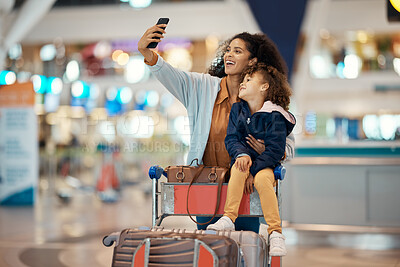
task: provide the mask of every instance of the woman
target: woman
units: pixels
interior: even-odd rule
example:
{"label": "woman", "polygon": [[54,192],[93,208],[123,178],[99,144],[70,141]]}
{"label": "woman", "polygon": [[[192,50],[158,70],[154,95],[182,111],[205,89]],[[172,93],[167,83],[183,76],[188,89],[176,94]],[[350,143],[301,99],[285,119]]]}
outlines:
{"label": "woman", "polygon": [[[219,55],[207,74],[182,71],[171,66],[158,55],[147,47],[150,42],[160,42],[166,32],[161,28],[167,25],[154,25],[145,32],[138,43],[138,50],[144,56],[145,60],[153,74],[187,109],[189,119],[191,136],[190,145],[187,162],[191,161],[196,158],[207,166],[220,166],[228,168],[231,160],[224,144],[230,111],[232,104],[239,101],[238,95],[242,72],[248,66],[260,62],[274,67],[279,71],[286,74],[286,66],[283,59],[272,41],[263,34],[251,34],[244,32],[235,36],[225,43],[220,50]],[[236,229],[251,230],[258,233],[259,223],[258,218],[244,217],[235,221]],[[247,142],[259,153],[265,150],[264,143],[249,136]],[[287,140],[286,151],[287,158],[292,158],[294,149],[294,139],[292,134]],[[209,218],[204,217],[198,218],[198,222],[207,222]],[[205,229],[206,225],[200,228]]]}

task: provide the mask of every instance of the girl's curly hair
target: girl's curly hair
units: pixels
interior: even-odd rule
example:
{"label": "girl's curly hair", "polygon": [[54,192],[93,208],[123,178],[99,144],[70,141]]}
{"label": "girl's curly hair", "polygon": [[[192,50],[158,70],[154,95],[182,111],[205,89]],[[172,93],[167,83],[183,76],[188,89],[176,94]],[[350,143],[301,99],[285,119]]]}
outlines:
{"label": "girl's curly hair", "polygon": [[262,74],[264,81],[268,83],[269,87],[266,92],[266,96],[264,101],[270,101],[275,104],[280,106],[288,112],[290,101],[290,96],[292,95],[292,91],[287,79],[287,77],[275,68],[271,66],[267,66],[266,64],[262,63],[258,63],[248,67],[242,74],[243,80],[246,75],[251,76],[256,73]]}
{"label": "girl's curly hair", "polygon": [[285,75],[287,75],[287,67],[283,58],[279,52],[275,44],[269,37],[264,34],[260,33],[256,34],[251,34],[247,32],[243,32],[234,36],[230,39],[226,41],[221,44],[217,51],[217,57],[213,61],[207,72],[212,76],[216,76],[221,78],[226,76],[223,58],[225,54],[230,43],[235,39],[239,39],[243,40],[246,44],[247,49],[250,53],[250,59],[257,58],[257,62],[266,64],[267,66],[271,66],[273,67]]}

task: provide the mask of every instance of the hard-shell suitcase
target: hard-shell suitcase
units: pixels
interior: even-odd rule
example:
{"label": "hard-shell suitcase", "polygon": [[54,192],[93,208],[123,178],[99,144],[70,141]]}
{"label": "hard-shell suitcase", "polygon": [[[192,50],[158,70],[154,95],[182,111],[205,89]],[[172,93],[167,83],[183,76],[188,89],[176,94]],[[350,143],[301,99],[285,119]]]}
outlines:
{"label": "hard-shell suitcase", "polygon": [[[239,254],[238,258],[243,257],[240,263],[240,266],[263,267],[268,266],[268,254],[267,245],[265,239],[256,233],[249,231],[212,231],[196,230],[174,229],[163,229],[162,227],[152,228],[153,229],[148,228],[134,229],[127,229],[119,233],[114,233],[104,238],[103,241],[104,245],[111,246],[114,241],[115,245],[113,257],[113,266],[131,266],[129,260],[132,258],[137,245],[134,244],[133,239],[142,237],[151,232],[156,236],[162,236],[166,233],[186,234],[211,235],[215,235],[223,237],[227,237],[235,241],[239,246]],[[138,232],[143,232],[142,236],[138,235]],[[126,261],[126,264],[121,264]],[[136,242],[139,243],[138,239]]]}
{"label": "hard-shell suitcase", "polygon": [[[116,239],[116,245],[114,249],[112,267],[139,266],[146,266],[153,267],[174,266],[178,267],[201,266],[238,267],[241,260],[241,256],[239,246],[237,242],[228,237],[208,234],[188,233],[179,233],[171,231],[158,231],[131,229],[124,229],[119,236],[119,240]],[[107,236],[102,242],[107,245]]]}

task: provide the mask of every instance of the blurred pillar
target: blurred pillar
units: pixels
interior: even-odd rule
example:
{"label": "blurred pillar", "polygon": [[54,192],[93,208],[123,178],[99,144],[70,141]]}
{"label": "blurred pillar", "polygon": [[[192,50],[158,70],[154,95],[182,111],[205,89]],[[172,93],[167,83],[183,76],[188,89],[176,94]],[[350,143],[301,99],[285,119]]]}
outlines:
{"label": "blurred pillar", "polygon": [[283,56],[287,64],[288,68],[289,80],[292,70],[297,42],[303,18],[307,0],[284,0],[280,1],[272,0],[247,0],[252,11],[262,31],[270,37],[276,44],[279,50]]}
{"label": "blurred pillar", "polygon": [[[54,5],[55,0],[26,0],[23,5],[19,10],[17,15],[10,28],[6,31],[1,43],[0,54],[5,54],[11,46],[21,41],[25,36],[43,17],[50,9]],[[4,61],[5,57],[0,55],[0,69],[3,69]],[[0,0],[0,4],[3,1],[10,1],[8,0]],[[0,19],[2,18],[2,14],[0,14]]]}
{"label": "blurred pillar", "polygon": [[3,36],[4,24],[5,18],[9,12],[10,12],[14,5],[15,0],[0,0],[0,71],[3,70],[3,66],[7,51],[4,46],[4,34]]}

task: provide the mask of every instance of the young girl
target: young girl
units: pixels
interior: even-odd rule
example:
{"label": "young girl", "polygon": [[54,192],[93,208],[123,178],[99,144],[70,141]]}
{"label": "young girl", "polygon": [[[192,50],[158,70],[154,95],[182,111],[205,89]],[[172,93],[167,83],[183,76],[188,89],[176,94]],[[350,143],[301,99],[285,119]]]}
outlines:
{"label": "young girl", "polygon": [[[259,195],[264,217],[268,225],[268,231],[270,242],[270,256],[286,256],[285,238],[282,234],[281,222],[278,205],[273,186],[275,182],[273,170],[279,163],[284,156],[285,152],[286,138],[294,128],[295,122],[294,116],[287,111],[290,101],[291,90],[285,76],[272,67],[259,63],[248,68],[245,72],[243,81],[240,86],[238,95],[241,101],[233,104],[231,109],[225,142],[228,153],[232,157],[231,168],[231,175],[228,187],[227,198],[224,209],[224,216],[214,224],[209,225],[206,229],[219,230],[235,230],[234,223],[238,215],[238,210],[243,194],[252,192],[253,181]],[[259,154],[246,143],[246,138],[249,134],[258,139],[264,140],[265,146],[265,151]]]}

